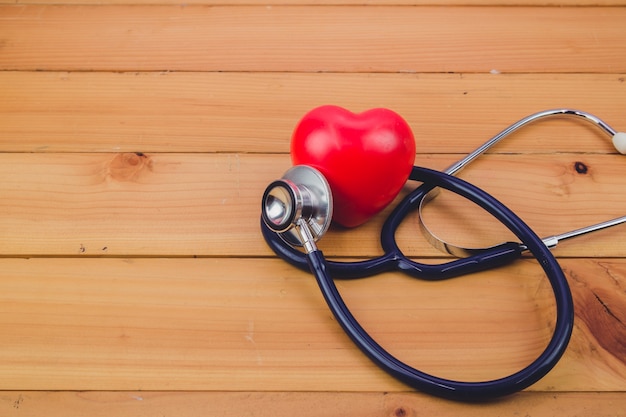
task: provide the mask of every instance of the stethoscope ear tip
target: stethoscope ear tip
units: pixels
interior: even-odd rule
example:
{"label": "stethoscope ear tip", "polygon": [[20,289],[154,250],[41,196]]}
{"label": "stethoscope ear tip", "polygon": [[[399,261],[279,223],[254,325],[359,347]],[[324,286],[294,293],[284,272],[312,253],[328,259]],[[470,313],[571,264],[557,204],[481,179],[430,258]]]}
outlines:
{"label": "stethoscope ear tip", "polygon": [[617,132],[613,137],[612,141],[616,150],[622,154],[626,154],[626,133],[622,132]]}

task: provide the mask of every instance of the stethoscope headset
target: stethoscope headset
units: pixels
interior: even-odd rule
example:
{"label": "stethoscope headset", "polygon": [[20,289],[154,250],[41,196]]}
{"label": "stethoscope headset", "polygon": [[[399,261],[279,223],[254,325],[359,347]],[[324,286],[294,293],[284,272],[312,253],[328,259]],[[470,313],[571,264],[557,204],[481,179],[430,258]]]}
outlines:
{"label": "stethoscope headset", "polygon": [[[561,358],[570,340],[574,319],[574,307],[571,292],[564,273],[550,250],[561,240],[626,222],[626,216],[542,240],[530,227],[508,208],[488,193],[454,175],[496,143],[527,124],[553,116],[572,116],[595,125],[612,138],[616,149],[621,153],[626,153],[626,133],[617,132],[597,117],[585,112],[568,109],[558,109],[535,113],[513,124],[443,172],[414,166],[408,179],[423,183],[403,198],[385,221],[381,231],[381,244],[384,254],[376,258],[355,262],[328,261],[314,243],[323,236],[331,224],[333,205],[332,193],[328,183],[320,171],[305,165],[294,166],[286,172],[282,178],[271,183],[265,191],[262,200],[261,230],[265,239],[272,250],[290,264],[314,274],[325,300],[337,321],[352,340],[374,363],[397,379],[418,390],[448,399],[464,401],[483,401],[511,394],[529,387],[548,373]],[[349,279],[366,277],[389,271],[398,270],[416,278],[437,281],[498,267],[518,259],[526,250],[535,257],[548,278],[555,297],[556,321],[552,337],[545,349],[532,363],[514,374],[499,379],[477,382],[461,382],[437,377],[418,370],[397,359],[376,342],[364,329],[354,317],[340,295],[333,278]],[[420,215],[422,205],[432,197],[437,188],[449,190],[476,204],[497,219],[518,238],[520,242],[507,242],[488,248],[468,250],[442,241],[423,225],[422,230],[430,242],[440,249],[453,254],[468,256],[437,265],[419,263],[406,257],[396,242],[396,231],[408,214],[417,210]]]}

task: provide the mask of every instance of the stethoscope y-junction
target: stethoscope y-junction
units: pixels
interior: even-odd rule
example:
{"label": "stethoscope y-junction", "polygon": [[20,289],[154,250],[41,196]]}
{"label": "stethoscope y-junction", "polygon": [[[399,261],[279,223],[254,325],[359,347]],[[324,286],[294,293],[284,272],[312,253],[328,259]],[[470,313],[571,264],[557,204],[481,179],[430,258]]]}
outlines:
{"label": "stethoscope y-junction", "polygon": [[[261,228],[265,239],[274,252],[294,266],[311,271],[315,276],[326,302],[340,325],[358,347],[375,363],[394,377],[416,389],[446,398],[467,401],[480,401],[510,394],[528,387],[543,377],[556,365],[568,345],[573,326],[574,314],[573,300],[565,275],[550,250],[558,241],[625,222],[626,216],[542,240],[531,228],[514,213],[491,195],[454,175],[496,143],[527,124],[554,116],[570,116],[586,121],[596,126],[613,139],[616,148],[622,153],[626,153],[626,134],[617,132],[601,120],[589,113],[567,109],[558,109],[535,113],[510,126],[463,159],[442,172],[414,166],[408,180],[423,182],[420,186],[406,196],[393,210],[382,227],[381,236],[382,256],[357,262],[327,261],[315,243],[330,227],[333,209],[333,196],[328,182],[319,170],[305,165],[297,165],[288,170],[282,178],[271,183],[263,194]],[[519,258],[526,250],[535,257],[548,278],[556,300],[556,322],[551,340],[541,354],[530,364],[516,373],[499,379],[477,382],[461,382],[437,377],[418,370],[397,359],[370,337],[349,310],[333,282],[333,278],[349,279],[365,277],[388,271],[398,270],[417,278],[429,280],[441,280],[501,266]],[[426,226],[421,227],[429,241],[444,251],[465,257],[437,265],[423,264],[410,259],[400,250],[395,237],[397,229],[409,213],[416,211],[432,197],[437,188],[446,189],[463,197],[478,205],[498,220],[518,238],[520,242],[507,242],[485,249],[466,249],[441,241]]]}

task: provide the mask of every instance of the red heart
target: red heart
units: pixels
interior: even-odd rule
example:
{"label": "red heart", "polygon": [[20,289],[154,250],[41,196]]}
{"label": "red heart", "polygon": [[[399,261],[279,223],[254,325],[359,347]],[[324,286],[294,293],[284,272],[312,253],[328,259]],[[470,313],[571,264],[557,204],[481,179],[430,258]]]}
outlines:
{"label": "red heart", "polygon": [[292,135],[291,154],[294,165],[305,164],[318,169],[327,179],[332,191],[334,203],[333,221],[347,227],[354,227],[362,224],[386,207],[397,195],[407,180],[415,160],[415,142],[411,129],[405,120],[395,112],[384,108],[371,109],[359,114],[355,114],[341,107],[327,105],[313,109],[302,118]]}

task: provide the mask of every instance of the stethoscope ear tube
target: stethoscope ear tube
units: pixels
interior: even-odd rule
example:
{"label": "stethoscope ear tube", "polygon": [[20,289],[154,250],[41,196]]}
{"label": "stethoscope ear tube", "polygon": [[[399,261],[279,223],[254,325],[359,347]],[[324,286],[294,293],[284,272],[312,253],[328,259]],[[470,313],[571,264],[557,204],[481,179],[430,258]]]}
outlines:
{"label": "stethoscope ear tube", "polygon": [[[315,276],[326,302],[340,325],[358,347],[375,363],[395,378],[418,390],[438,396],[459,401],[484,401],[511,394],[524,389],[536,382],[548,373],[560,359],[568,345],[573,327],[574,313],[572,295],[566,279],[557,261],[538,236],[517,216],[499,201],[480,189],[458,178],[436,171],[414,167],[411,178],[435,186],[445,188],[471,200],[489,212],[513,232],[536,258],[546,274],[552,287],[556,302],[556,321],[553,335],[548,345],[535,361],[523,369],[509,376],[494,380],[479,382],[464,382],[445,379],[424,373],[400,361],[374,341],[353,316],[340,295],[326,267],[327,263],[321,251],[315,250],[306,255],[309,267]],[[290,263],[301,266],[294,258]]]}

